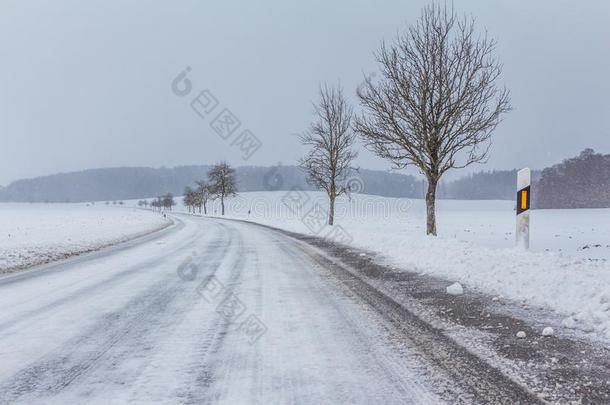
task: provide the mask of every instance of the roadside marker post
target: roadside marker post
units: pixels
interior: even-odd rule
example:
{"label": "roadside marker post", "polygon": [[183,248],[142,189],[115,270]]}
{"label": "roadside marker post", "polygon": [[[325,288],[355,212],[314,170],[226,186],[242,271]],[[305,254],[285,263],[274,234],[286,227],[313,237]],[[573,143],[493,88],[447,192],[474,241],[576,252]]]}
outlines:
{"label": "roadside marker post", "polygon": [[516,235],[516,246],[525,250],[529,249],[530,239],[530,234],[529,230],[530,226],[530,211],[531,189],[531,171],[529,168],[525,168],[518,171],[517,176],[517,184]]}

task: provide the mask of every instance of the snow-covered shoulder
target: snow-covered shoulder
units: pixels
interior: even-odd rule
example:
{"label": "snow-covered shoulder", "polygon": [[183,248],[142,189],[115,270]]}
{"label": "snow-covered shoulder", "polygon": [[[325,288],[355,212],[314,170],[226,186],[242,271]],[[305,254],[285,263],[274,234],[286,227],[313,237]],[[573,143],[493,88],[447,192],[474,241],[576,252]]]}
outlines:
{"label": "snow-covered shoulder", "polygon": [[171,222],[157,213],[132,208],[85,204],[48,204],[0,203],[0,274],[58,260],[74,255],[95,250],[131,239],[166,227]]}

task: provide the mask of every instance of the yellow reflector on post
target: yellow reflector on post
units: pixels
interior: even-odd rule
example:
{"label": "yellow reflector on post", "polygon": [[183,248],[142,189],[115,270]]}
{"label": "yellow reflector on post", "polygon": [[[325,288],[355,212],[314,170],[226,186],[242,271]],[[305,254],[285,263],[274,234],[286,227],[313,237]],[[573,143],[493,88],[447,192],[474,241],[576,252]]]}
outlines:
{"label": "yellow reflector on post", "polygon": [[530,216],[529,207],[530,203],[531,171],[528,167],[518,171],[517,174],[516,213],[517,222],[516,225],[516,245],[521,248],[525,249],[529,249],[529,236]]}

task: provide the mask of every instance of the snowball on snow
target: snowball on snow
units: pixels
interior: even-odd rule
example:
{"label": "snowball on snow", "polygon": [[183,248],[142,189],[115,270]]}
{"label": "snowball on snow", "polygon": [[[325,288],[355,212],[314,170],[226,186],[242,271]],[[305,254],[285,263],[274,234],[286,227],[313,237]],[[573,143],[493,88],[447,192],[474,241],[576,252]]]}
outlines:
{"label": "snowball on snow", "polygon": [[462,295],[463,293],[463,288],[461,284],[456,282],[456,283],[453,284],[447,287],[446,290],[447,294],[452,295]]}
{"label": "snowball on snow", "polygon": [[518,336],[516,337],[521,339],[526,338],[526,333],[524,331],[520,331],[515,335]]}
{"label": "snowball on snow", "polygon": [[549,337],[549,336],[553,336],[554,332],[554,329],[551,327],[545,327],[542,332],[542,336]]}

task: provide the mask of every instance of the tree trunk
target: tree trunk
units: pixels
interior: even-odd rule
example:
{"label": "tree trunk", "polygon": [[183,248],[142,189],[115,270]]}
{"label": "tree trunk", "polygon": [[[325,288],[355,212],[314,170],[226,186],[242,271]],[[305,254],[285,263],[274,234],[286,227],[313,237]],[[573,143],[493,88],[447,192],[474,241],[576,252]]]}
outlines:
{"label": "tree trunk", "polygon": [[428,179],[428,187],[426,195],[427,224],[427,234],[436,236],[437,234],[436,226],[435,205],[437,182],[436,178],[432,180]]}
{"label": "tree trunk", "polygon": [[223,217],[225,215],[225,211],[224,198],[225,197],[221,196],[221,213]]}
{"label": "tree trunk", "polygon": [[203,205],[204,213],[204,215],[207,215],[207,205],[205,202]]}
{"label": "tree trunk", "polygon": [[335,202],[335,198],[336,198],[334,195],[330,195],[329,198],[329,212],[328,225],[331,225],[331,227],[334,223]]}

